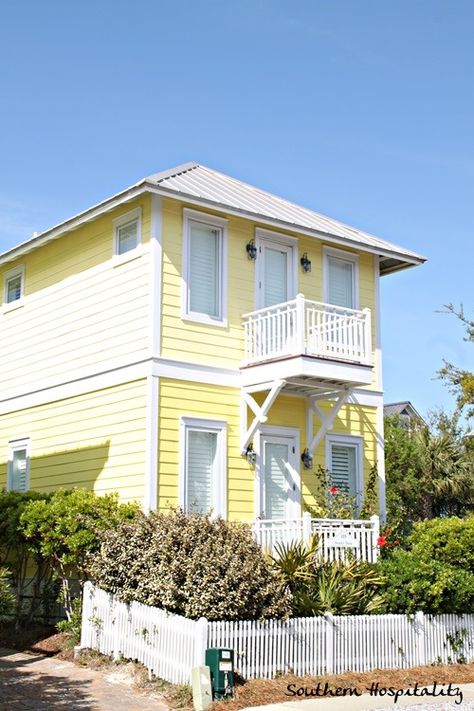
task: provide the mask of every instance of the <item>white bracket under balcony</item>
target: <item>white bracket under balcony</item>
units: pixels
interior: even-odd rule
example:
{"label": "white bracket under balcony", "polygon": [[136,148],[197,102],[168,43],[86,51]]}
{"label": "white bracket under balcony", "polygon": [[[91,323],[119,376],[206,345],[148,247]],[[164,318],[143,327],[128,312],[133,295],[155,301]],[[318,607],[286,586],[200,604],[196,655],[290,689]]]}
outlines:
{"label": "white bracket under balcony", "polygon": [[[263,383],[253,387],[242,389],[241,394],[241,451],[243,455],[260,425],[265,423],[268,419],[268,412],[286,383],[283,379],[268,383]],[[264,392],[269,391],[262,405],[259,405],[251,393],[256,392]],[[254,418],[249,427],[247,420],[247,408],[250,408],[254,414]]]}
{"label": "white bracket under balcony", "polygon": [[[319,406],[317,402],[318,397],[307,397],[307,438],[309,454],[313,456],[314,452],[327,433],[333,427],[335,418],[343,406],[348,400],[352,391],[351,387],[340,391],[328,414],[326,416]],[[317,415],[321,423],[318,431],[314,434],[314,423],[313,421],[314,415]]]}

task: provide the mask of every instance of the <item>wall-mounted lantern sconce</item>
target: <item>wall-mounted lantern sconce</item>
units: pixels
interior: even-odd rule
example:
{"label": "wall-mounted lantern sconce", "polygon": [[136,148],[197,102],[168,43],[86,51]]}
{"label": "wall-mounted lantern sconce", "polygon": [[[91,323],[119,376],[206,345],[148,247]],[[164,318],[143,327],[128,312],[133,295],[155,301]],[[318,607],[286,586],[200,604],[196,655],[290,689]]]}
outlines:
{"label": "wall-mounted lantern sconce", "polygon": [[307,448],[302,452],[301,456],[301,460],[305,469],[312,469],[313,465],[313,459]]}
{"label": "wall-mounted lantern sconce", "polygon": [[246,246],[246,250],[248,255],[248,258],[253,261],[256,260],[257,254],[257,248],[255,244],[255,240],[251,239],[247,244]]}
{"label": "wall-mounted lantern sconce", "polygon": [[253,449],[253,445],[251,442],[246,449],[245,451],[245,455],[248,463],[253,467],[256,463],[257,455],[255,451]]}
{"label": "wall-mounted lantern sconce", "polygon": [[305,252],[302,256],[300,260],[301,265],[303,270],[303,272],[307,273],[311,272],[311,262],[308,257],[307,253]]}

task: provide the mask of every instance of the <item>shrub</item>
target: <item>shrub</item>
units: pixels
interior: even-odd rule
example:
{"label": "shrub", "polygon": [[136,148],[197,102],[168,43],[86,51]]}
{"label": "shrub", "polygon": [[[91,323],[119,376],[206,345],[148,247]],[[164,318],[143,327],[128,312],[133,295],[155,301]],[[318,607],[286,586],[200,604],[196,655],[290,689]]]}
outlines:
{"label": "shrub", "polygon": [[34,500],[27,503],[20,516],[19,530],[28,542],[30,549],[48,562],[54,577],[61,582],[61,600],[65,607],[67,618],[71,620],[73,613],[73,603],[69,581],[71,577],[78,577],[80,584],[85,580],[88,556],[100,546],[100,532],[118,525],[120,521],[132,519],[139,512],[136,505],[118,503],[118,497],[114,494],[99,496],[92,492],[84,489],[58,490],[47,499]]}
{"label": "shrub", "polygon": [[381,560],[378,567],[385,580],[381,591],[385,602],[383,611],[390,613],[413,613],[419,610],[430,614],[453,613],[467,613],[474,612],[474,574],[468,570],[437,560],[431,560],[425,556],[420,556],[414,551],[396,550],[388,558]]}
{"label": "shrub", "polygon": [[453,517],[432,519],[415,524],[414,530],[408,539],[408,543],[414,555],[425,561],[438,561],[474,573],[474,516],[464,519]]}
{"label": "shrub", "polygon": [[4,568],[0,568],[0,624],[4,622],[14,615],[15,607],[15,596],[11,589],[8,577],[9,577],[8,571]]}
{"label": "shrub", "polygon": [[248,620],[269,617],[282,617],[289,611],[288,600],[261,549],[253,539],[247,526],[196,513],[188,514],[178,510],[166,514],[154,513],[147,516],[141,515],[134,523],[120,523],[116,529],[103,532],[101,548],[93,558],[91,573],[97,584],[126,602],[134,600],[194,619],[204,616],[211,620]]}
{"label": "shrub", "polygon": [[371,564],[354,560],[345,562],[341,561],[322,561],[318,554],[318,541],[315,536],[308,546],[299,542],[277,546],[277,555],[272,558],[273,565],[285,587],[291,595],[292,614],[296,616],[322,615],[329,613],[340,615],[366,614],[378,610],[384,602],[378,591],[383,581]]}

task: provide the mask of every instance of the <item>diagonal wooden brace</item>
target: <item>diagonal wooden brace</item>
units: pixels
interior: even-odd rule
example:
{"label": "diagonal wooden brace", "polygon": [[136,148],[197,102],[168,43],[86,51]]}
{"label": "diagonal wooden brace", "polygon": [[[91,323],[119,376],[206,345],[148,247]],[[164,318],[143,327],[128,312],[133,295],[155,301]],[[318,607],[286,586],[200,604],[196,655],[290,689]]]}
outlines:
{"label": "diagonal wooden brace", "polygon": [[[342,407],[347,401],[351,394],[351,389],[347,389],[340,393],[329,413],[325,415],[319,406],[315,401],[309,400],[308,405],[308,414],[307,433],[308,449],[311,456],[313,456],[314,452],[326,434],[333,426],[335,418]],[[317,414],[322,424],[316,434],[313,434],[313,414]]]}
{"label": "diagonal wooden brace", "polygon": [[[261,406],[257,403],[252,395],[244,389],[241,394],[242,401],[241,414],[242,421],[241,426],[242,433],[241,438],[241,452],[244,454],[255,433],[260,425],[265,423],[268,418],[268,412],[282,389],[287,382],[283,380],[278,380],[272,383],[268,394]],[[247,406],[251,409],[255,416],[249,427],[247,429]],[[265,384],[264,390],[268,389],[268,384]]]}

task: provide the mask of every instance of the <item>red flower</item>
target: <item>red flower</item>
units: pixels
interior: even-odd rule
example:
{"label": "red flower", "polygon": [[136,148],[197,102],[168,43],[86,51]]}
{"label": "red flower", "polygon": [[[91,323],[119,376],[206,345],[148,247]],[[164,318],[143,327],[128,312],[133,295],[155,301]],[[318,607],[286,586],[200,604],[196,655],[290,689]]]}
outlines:
{"label": "red flower", "polygon": [[331,486],[329,490],[329,493],[333,495],[337,494],[338,492],[338,488],[335,486]]}
{"label": "red flower", "polygon": [[385,536],[384,535],[380,535],[377,540],[377,545],[381,548],[385,546],[387,544],[387,540]]}
{"label": "red flower", "polygon": [[400,545],[398,540],[395,540],[394,543],[394,545]]}

